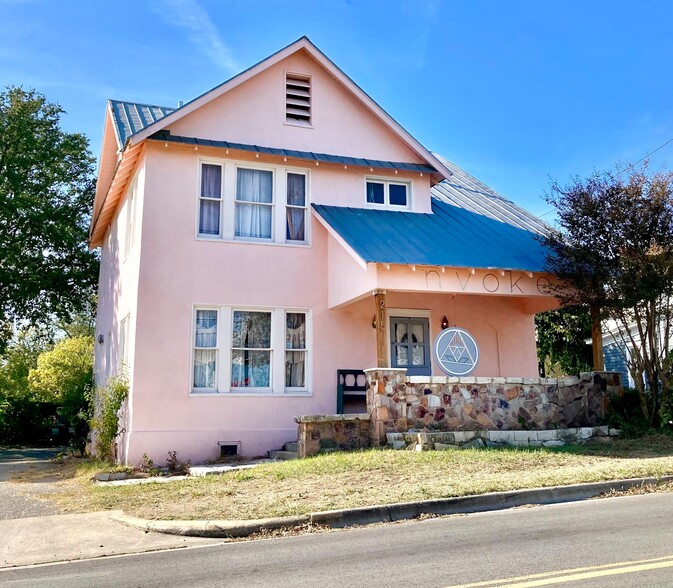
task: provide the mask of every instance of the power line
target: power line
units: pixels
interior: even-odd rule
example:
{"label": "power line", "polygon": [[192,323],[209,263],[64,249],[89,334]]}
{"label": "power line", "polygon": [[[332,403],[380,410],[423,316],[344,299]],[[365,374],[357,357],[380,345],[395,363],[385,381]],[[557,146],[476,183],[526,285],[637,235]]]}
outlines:
{"label": "power line", "polygon": [[667,141],[649,153],[644,156],[632,165],[636,165],[644,160],[670,143],[673,142],[673,138],[672,138]]}

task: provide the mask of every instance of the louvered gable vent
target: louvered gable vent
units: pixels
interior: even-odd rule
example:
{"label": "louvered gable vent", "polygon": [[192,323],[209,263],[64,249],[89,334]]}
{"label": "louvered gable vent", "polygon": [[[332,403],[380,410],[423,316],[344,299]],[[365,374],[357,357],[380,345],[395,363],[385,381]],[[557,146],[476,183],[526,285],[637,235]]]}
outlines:
{"label": "louvered gable vent", "polygon": [[295,123],[299,122],[309,124],[311,123],[311,80],[310,76],[292,73],[286,73],[286,122]]}

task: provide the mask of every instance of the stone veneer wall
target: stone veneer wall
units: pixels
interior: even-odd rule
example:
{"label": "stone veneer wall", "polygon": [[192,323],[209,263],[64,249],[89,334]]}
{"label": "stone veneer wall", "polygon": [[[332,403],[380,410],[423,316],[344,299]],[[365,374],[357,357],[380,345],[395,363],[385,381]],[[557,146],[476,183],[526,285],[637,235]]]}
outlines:
{"label": "stone veneer wall", "polygon": [[579,377],[563,378],[431,377],[407,376],[404,369],[375,368],[365,371],[367,378],[367,405],[371,418],[371,440],[374,447],[386,444],[386,434],[391,432],[422,431],[532,430],[543,430],[574,427],[591,427],[605,424],[606,409],[610,396],[623,392],[618,372],[596,372],[584,373]]}
{"label": "stone veneer wall", "polygon": [[366,448],[371,446],[370,437],[370,413],[365,413],[352,414],[303,416],[296,417],[295,421],[298,425],[298,458],[314,455],[321,451],[350,450]]}

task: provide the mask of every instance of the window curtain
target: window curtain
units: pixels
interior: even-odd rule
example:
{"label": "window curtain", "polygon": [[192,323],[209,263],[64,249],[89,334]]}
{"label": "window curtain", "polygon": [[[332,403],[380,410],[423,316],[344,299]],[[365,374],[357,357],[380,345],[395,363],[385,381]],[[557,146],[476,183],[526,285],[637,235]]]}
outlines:
{"label": "window curtain", "polygon": [[216,370],[217,324],[217,311],[211,310],[197,310],[196,315],[195,351],[194,356],[194,388],[216,388],[216,384],[215,380]]}
{"label": "window curtain", "polygon": [[287,180],[286,239],[292,241],[305,241],[305,222],[306,186],[305,188],[306,177],[301,174],[287,173]]}
{"label": "window curtain", "polygon": [[236,236],[271,239],[272,215],[272,190],[273,174],[269,171],[244,169],[239,169],[237,176],[236,232]]}
{"label": "window curtain", "polygon": [[266,312],[235,311],[233,319],[232,356],[232,387],[266,388],[270,386],[270,367],[271,354],[268,350],[271,346],[271,314]]}
{"label": "window curtain", "polygon": [[201,193],[199,227],[199,233],[209,235],[219,235],[220,231],[220,202],[212,199],[221,199],[221,191],[222,167],[215,165],[203,164],[201,178]]}
{"label": "window curtain", "polygon": [[306,315],[303,313],[286,313],[286,374],[285,383],[286,387],[305,387],[306,340]]}

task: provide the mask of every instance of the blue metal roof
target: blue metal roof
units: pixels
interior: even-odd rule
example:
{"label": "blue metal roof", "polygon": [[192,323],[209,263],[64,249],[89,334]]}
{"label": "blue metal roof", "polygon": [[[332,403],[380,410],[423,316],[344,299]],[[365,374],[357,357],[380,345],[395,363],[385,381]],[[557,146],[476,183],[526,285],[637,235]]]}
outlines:
{"label": "blue metal roof", "polygon": [[162,130],[150,136],[149,139],[193,145],[223,148],[281,156],[305,160],[348,165],[383,168],[432,173],[437,171],[428,165],[402,162],[396,162],[344,156],[313,152],[267,147],[226,141],[203,139],[171,135],[170,131]]}
{"label": "blue metal roof", "polygon": [[546,253],[536,234],[433,198],[432,214],[373,209],[341,207],[313,204],[313,208],[322,219],[345,240],[352,249],[366,262],[399,264],[532,271],[544,271]]}
{"label": "blue metal roof", "polygon": [[132,135],[142,130],[153,123],[174,111],[175,108],[121,101],[113,100],[109,100],[112,111],[113,121],[115,125],[115,130],[121,146],[125,145],[127,139]]}

